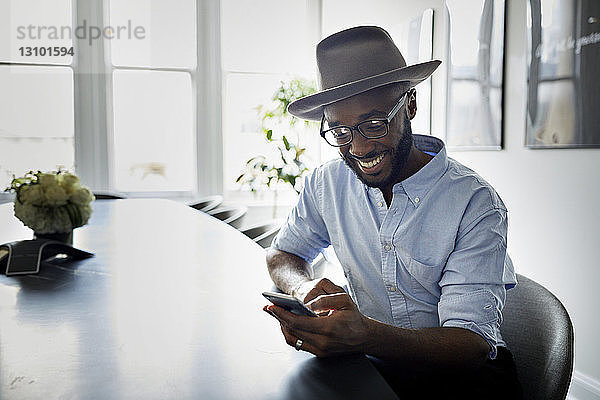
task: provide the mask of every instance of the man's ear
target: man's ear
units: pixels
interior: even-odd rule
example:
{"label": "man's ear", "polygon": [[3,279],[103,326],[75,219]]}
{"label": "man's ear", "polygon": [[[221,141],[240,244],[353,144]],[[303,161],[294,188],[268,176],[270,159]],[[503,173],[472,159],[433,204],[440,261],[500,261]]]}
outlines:
{"label": "man's ear", "polygon": [[407,108],[406,106],[407,114],[408,117],[411,121],[415,116],[417,111],[416,90],[414,89],[410,89],[407,96]]}

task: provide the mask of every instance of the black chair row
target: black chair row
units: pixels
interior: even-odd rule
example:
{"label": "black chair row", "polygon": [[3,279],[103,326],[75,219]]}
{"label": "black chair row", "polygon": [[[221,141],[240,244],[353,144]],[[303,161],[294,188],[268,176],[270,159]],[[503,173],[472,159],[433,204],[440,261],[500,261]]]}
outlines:
{"label": "black chair row", "polygon": [[275,220],[243,228],[243,223],[248,210],[247,206],[233,205],[227,206],[223,204],[223,196],[219,195],[214,195],[196,199],[186,204],[193,208],[206,213],[236,228],[264,248],[269,247],[273,239],[279,231],[281,225],[281,221]]}
{"label": "black chair row", "polygon": [[223,203],[223,196],[219,195],[212,195],[214,196],[209,196],[197,199],[186,204],[191,207],[200,211],[207,212],[216,208]]}
{"label": "black chair row", "polygon": [[[273,239],[278,232],[281,225],[281,221],[270,221],[264,224],[260,224],[246,228],[242,230],[243,222],[248,210],[247,206],[223,206],[223,196],[219,195],[213,195],[197,199],[187,203],[188,206],[208,214],[242,231],[242,232],[264,248],[269,247]],[[127,198],[126,194],[112,191],[94,191],[96,200],[119,199]]]}
{"label": "black chair row", "polygon": [[269,247],[280,229],[282,222],[281,220],[272,220],[267,222],[247,227],[240,231],[264,248]]}
{"label": "black chair row", "polygon": [[98,200],[108,200],[121,199],[125,199],[128,197],[126,194],[118,192],[112,191],[94,191],[93,193],[97,201]]}

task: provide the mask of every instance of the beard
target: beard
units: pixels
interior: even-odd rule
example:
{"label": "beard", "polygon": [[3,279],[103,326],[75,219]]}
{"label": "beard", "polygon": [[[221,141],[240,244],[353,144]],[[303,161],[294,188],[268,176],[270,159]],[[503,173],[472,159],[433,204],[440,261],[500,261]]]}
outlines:
{"label": "beard", "polygon": [[360,168],[355,158],[350,153],[349,148],[342,156],[345,163],[353,172],[359,180],[367,186],[383,189],[397,183],[407,162],[413,143],[413,136],[410,121],[406,121],[403,125],[403,134],[399,142],[395,148],[387,147],[377,148],[362,158],[370,158],[382,153],[387,152],[391,157],[391,170],[385,171],[381,171],[378,175],[389,173],[383,179],[366,175]]}

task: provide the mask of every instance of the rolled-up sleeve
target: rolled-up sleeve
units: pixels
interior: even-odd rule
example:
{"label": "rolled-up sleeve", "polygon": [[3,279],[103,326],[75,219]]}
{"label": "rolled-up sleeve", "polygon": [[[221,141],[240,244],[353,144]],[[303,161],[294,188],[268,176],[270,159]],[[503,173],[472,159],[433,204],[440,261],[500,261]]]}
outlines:
{"label": "rolled-up sleeve", "polygon": [[489,358],[495,359],[497,352],[497,345],[501,339],[499,329],[502,322],[502,310],[504,306],[506,295],[504,276],[506,257],[507,214],[505,209],[494,208],[481,214],[460,231],[453,251],[448,258],[440,283],[441,295],[438,307],[440,326],[465,328],[475,332],[482,336],[490,346]]}
{"label": "rolled-up sleeve", "polygon": [[320,169],[316,169],[310,176],[305,179],[304,187],[297,203],[288,216],[286,221],[272,243],[271,247],[275,249],[285,251],[297,255],[310,263],[322,250],[330,245],[330,239],[321,212],[322,200],[322,189],[319,184]]}

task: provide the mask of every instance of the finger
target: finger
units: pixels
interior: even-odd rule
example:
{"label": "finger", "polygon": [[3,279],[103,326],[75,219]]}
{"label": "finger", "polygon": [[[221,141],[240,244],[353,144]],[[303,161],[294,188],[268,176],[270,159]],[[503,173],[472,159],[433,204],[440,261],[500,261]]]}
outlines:
{"label": "finger", "polygon": [[296,342],[298,338],[296,337],[288,330],[282,325],[281,326],[281,330],[284,336],[285,340],[287,344],[293,347],[295,347]]}
{"label": "finger", "polygon": [[316,288],[311,289],[304,298],[303,301],[305,304],[315,299],[319,296],[327,293],[319,287],[314,287]]}
{"label": "finger", "polygon": [[274,305],[269,305],[264,308],[265,311],[269,313],[278,320],[282,324],[288,326],[295,326],[293,327],[305,326],[304,324],[305,320],[313,320],[317,318],[313,317],[305,316],[295,314],[288,311],[281,307]]}
{"label": "finger", "polygon": [[315,287],[322,290],[327,294],[341,293],[345,293],[344,289],[341,287],[336,285],[328,279],[324,278],[319,281]]}
{"label": "finger", "polygon": [[280,307],[273,305],[267,306],[265,311],[270,312],[274,317],[278,319],[280,323],[289,329],[299,330],[321,334],[327,331],[328,328],[324,325],[323,318],[298,315],[292,313]]}
{"label": "finger", "polygon": [[334,294],[322,295],[318,297],[312,301],[306,304],[308,308],[312,309],[314,312],[319,313],[330,310],[335,310],[350,309],[354,307],[354,304],[349,295],[345,293],[338,293]]}
{"label": "finger", "polygon": [[279,318],[280,317],[276,314],[271,310],[270,310],[268,305],[267,305],[263,307],[263,311],[265,311],[265,312],[273,317],[281,323],[283,323],[283,321]]}
{"label": "finger", "polygon": [[281,329],[287,344],[295,349],[298,338],[302,340],[302,344],[298,350],[308,352],[320,357],[327,355],[323,351],[314,345],[313,344],[312,340],[314,340],[312,335],[308,333],[298,333],[294,331],[288,329],[282,326]]}

